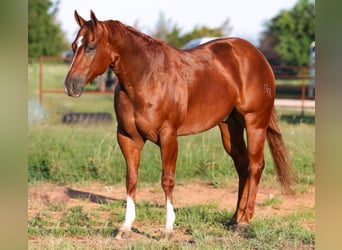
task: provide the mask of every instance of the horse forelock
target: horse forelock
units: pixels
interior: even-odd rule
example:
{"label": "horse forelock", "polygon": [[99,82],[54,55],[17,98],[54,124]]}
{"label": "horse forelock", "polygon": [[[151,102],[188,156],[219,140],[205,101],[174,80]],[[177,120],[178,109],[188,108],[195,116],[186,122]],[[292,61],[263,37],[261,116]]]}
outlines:
{"label": "horse forelock", "polygon": [[89,43],[87,42],[92,42],[96,41],[101,40],[102,36],[102,31],[99,31],[98,27],[94,25],[95,24],[91,21],[86,21],[82,27],[80,29],[74,41],[74,43],[77,43],[78,40],[82,35],[84,43],[85,44]]}

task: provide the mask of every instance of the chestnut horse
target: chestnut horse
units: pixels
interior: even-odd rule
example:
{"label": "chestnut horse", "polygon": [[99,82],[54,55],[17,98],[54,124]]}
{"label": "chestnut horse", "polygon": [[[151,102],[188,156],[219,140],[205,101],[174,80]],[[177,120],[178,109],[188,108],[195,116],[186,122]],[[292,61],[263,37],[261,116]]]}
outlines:
{"label": "chestnut horse", "polygon": [[[212,41],[190,50],[177,49],[160,40],[155,39],[117,21],[99,21],[91,10],[91,20],[85,21],[75,10],[75,19],[80,28],[72,47],[74,56],[65,80],[65,92],[71,97],[81,97],[84,86],[111,67],[119,79],[119,83],[115,91],[115,110],[117,118],[117,139],[126,162],[127,172],[126,177],[127,199],[125,221],[116,236],[118,240],[130,232],[135,216],[135,197],[141,150],[148,139],[160,147],[162,166],[161,184],[165,194],[166,220],[163,236],[168,238],[172,235],[175,218],[173,196],[174,178],[178,148],[177,137],[201,132],[219,126],[224,148],[232,158],[239,177],[238,199],[235,213],[227,224],[239,229],[249,224],[254,212],[257,189],[264,166],[264,144],[267,137],[274,161],[278,179],[287,192],[291,192],[293,172],[281,135],[274,106],[275,90],[275,79],[271,68],[264,56],[250,42],[237,38],[223,38]],[[246,128],[247,146],[243,135]]]}

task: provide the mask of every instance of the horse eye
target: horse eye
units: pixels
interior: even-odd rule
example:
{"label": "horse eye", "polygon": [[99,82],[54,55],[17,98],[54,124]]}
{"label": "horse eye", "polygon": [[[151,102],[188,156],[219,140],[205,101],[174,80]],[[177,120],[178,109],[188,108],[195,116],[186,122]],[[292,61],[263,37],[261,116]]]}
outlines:
{"label": "horse eye", "polygon": [[96,49],[96,45],[94,44],[88,44],[87,49],[86,48],[87,52],[91,52],[95,50]]}

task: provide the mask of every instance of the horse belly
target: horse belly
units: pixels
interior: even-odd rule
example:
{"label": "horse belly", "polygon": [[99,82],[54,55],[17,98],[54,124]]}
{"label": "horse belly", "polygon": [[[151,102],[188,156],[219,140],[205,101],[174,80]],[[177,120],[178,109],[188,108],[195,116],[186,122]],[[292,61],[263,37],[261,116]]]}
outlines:
{"label": "horse belly", "polygon": [[193,110],[190,109],[182,124],[178,130],[178,135],[186,135],[198,133],[208,130],[219,124],[221,122],[227,119],[234,107],[232,103],[225,102],[225,104],[217,105],[201,105],[201,108],[197,108]]}

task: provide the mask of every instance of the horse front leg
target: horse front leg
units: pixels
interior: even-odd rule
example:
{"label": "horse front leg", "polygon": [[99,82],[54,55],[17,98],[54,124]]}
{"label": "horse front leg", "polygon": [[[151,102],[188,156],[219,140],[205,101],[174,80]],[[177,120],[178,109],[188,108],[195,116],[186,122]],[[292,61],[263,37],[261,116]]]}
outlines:
{"label": "horse front leg", "polygon": [[176,131],[168,129],[164,129],[160,135],[160,146],[162,161],[162,169],[163,167],[161,182],[165,195],[165,207],[166,211],[165,220],[165,227],[162,233],[162,238],[169,239],[173,236],[173,225],[175,220],[175,216],[173,202],[174,177],[178,152],[178,145]]}
{"label": "horse front leg", "polygon": [[119,132],[118,133],[118,142],[126,162],[126,186],[127,196],[126,205],[125,220],[122,226],[120,227],[118,232],[114,238],[119,239],[127,238],[131,231],[132,225],[135,219],[135,195],[137,186],[138,174],[138,170],[140,162],[140,155],[144,144],[144,140],[137,138],[133,139]]}

